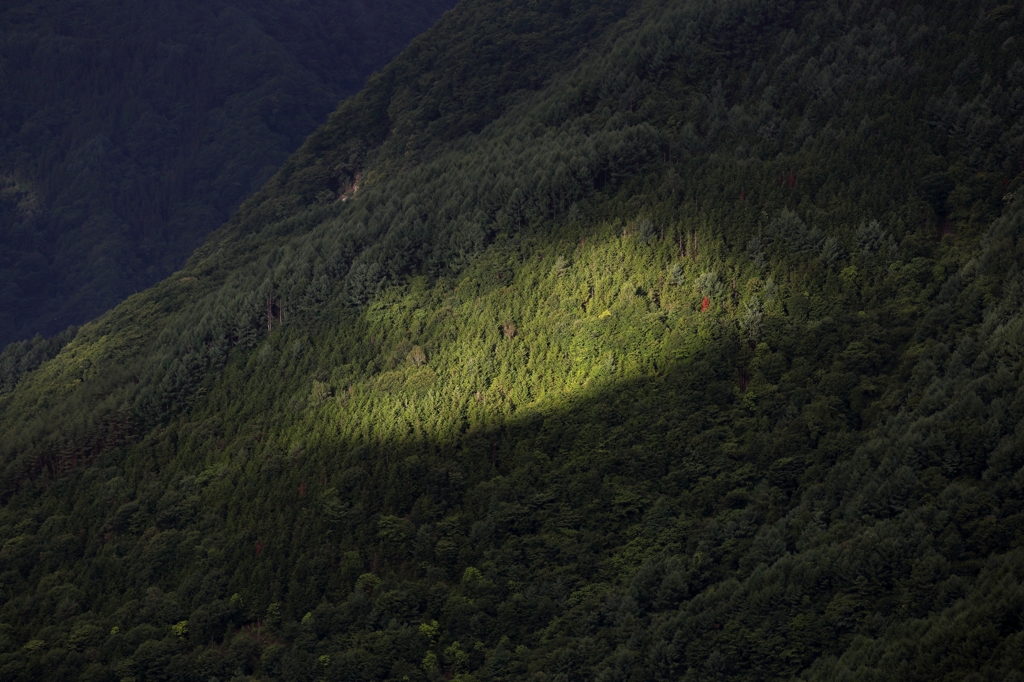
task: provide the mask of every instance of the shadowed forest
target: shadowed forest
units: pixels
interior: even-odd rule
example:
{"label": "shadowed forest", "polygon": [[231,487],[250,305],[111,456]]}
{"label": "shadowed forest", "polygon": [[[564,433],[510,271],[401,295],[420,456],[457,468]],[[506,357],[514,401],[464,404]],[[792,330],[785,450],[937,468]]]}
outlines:
{"label": "shadowed forest", "polygon": [[359,0],[164,2],[84,2],[77,0],[7,0],[0,9],[0,250],[0,345],[56,333],[99,316],[130,295],[166,277],[295,151],[342,99],[357,92],[368,75],[382,66],[454,4],[454,0],[363,2]]}
{"label": "shadowed forest", "polygon": [[1024,668],[1024,392],[1024,274],[1024,52],[1021,8],[982,2],[947,3],[939,8],[884,2],[462,1],[340,107],[176,273],[80,328],[8,347],[0,357],[0,678],[15,680],[1017,680]]}

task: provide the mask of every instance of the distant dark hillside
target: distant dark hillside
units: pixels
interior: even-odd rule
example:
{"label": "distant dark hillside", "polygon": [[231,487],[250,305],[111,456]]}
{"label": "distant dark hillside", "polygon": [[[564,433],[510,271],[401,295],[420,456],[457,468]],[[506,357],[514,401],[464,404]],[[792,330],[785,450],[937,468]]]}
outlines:
{"label": "distant dark hillside", "polygon": [[356,92],[368,74],[381,66],[453,4],[455,0],[303,0],[185,0],[181,2],[86,2],[79,0],[9,0],[0,7],[0,345],[38,333],[49,335],[93,318],[176,269],[208,233],[223,223],[242,200],[259,188],[343,98]]}

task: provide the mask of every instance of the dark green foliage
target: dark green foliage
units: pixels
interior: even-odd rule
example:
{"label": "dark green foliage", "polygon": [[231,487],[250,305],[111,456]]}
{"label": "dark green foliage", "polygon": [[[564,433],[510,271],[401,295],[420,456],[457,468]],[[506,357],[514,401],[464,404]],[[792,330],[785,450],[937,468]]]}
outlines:
{"label": "dark green foliage", "polygon": [[72,327],[58,335],[47,339],[37,336],[29,340],[13,343],[7,346],[0,355],[0,393],[6,393],[12,390],[23,375],[36,369],[42,364],[56,356],[76,335],[77,329]]}
{"label": "dark green foliage", "polygon": [[[465,1],[352,98],[191,260],[185,270],[82,328],[63,349],[1,396],[0,673],[4,679],[184,679],[389,680],[1018,679],[1024,633],[1023,476],[1024,200],[1018,196],[1021,145],[1019,8],[970,4],[924,9],[884,3],[590,3],[585,7]],[[508,98],[447,97],[474,78],[474,88]],[[548,69],[526,76],[510,66],[525,55]],[[536,54],[557,44],[559,63]]]}
{"label": "dark green foliage", "polygon": [[297,149],[341,99],[357,92],[365,78],[435,20],[454,0],[361,2],[320,0],[292,3],[278,1],[139,3],[123,0],[90,4],[67,0],[11,0],[0,8],[0,243],[0,345],[86,321],[169,274]]}

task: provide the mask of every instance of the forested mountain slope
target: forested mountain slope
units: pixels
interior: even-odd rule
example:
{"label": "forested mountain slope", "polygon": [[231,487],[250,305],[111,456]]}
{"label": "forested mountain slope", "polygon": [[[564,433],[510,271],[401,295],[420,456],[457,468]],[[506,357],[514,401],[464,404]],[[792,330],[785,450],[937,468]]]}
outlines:
{"label": "forested mountain slope", "polygon": [[378,69],[453,4],[454,0],[364,2],[360,0],[231,0],[167,2],[52,0],[7,0],[0,8],[0,315],[0,346],[41,333],[46,336],[97,317],[130,295],[167,276],[292,154],[344,97],[354,94],[373,70]]}
{"label": "forested mountain slope", "polygon": [[[990,3],[778,2],[465,0],[340,108],[178,273],[78,330],[55,357],[0,388],[0,590],[0,675],[5,679],[559,680],[1020,679],[1024,646],[1024,392],[1024,276],[1024,52],[1021,8]],[[25,346],[0,358],[9,367],[53,349]]]}

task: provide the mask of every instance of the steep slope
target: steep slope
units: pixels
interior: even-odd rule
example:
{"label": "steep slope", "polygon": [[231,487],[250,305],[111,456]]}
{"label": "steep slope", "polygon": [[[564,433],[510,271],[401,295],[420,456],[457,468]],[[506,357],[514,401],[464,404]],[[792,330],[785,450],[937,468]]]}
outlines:
{"label": "steep slope", "polygon": [[98,316],[128,296],[167,276],[292,154],[343,98],[355,93],[372,71],[381,67],[416,35],[428,27],[454,0],[366,2],[315,0],[298,4],[259,0],[158,3],[111,2],[85,3],[74,0],[11,0],[0,9],[0,247],[0,346],[41,333],[47,336]]}
{"label": "steep slope", "polygon": [[925,10],[887,3],[609,2],[537,4],[471,0],[462,3],[349,101],[172,277],[81,329],[59,354],[1,396],[3,679],[601,679],[1016,679],[1022,666],[1022,329],[1024,71],[1018,7],[964,3]]}

